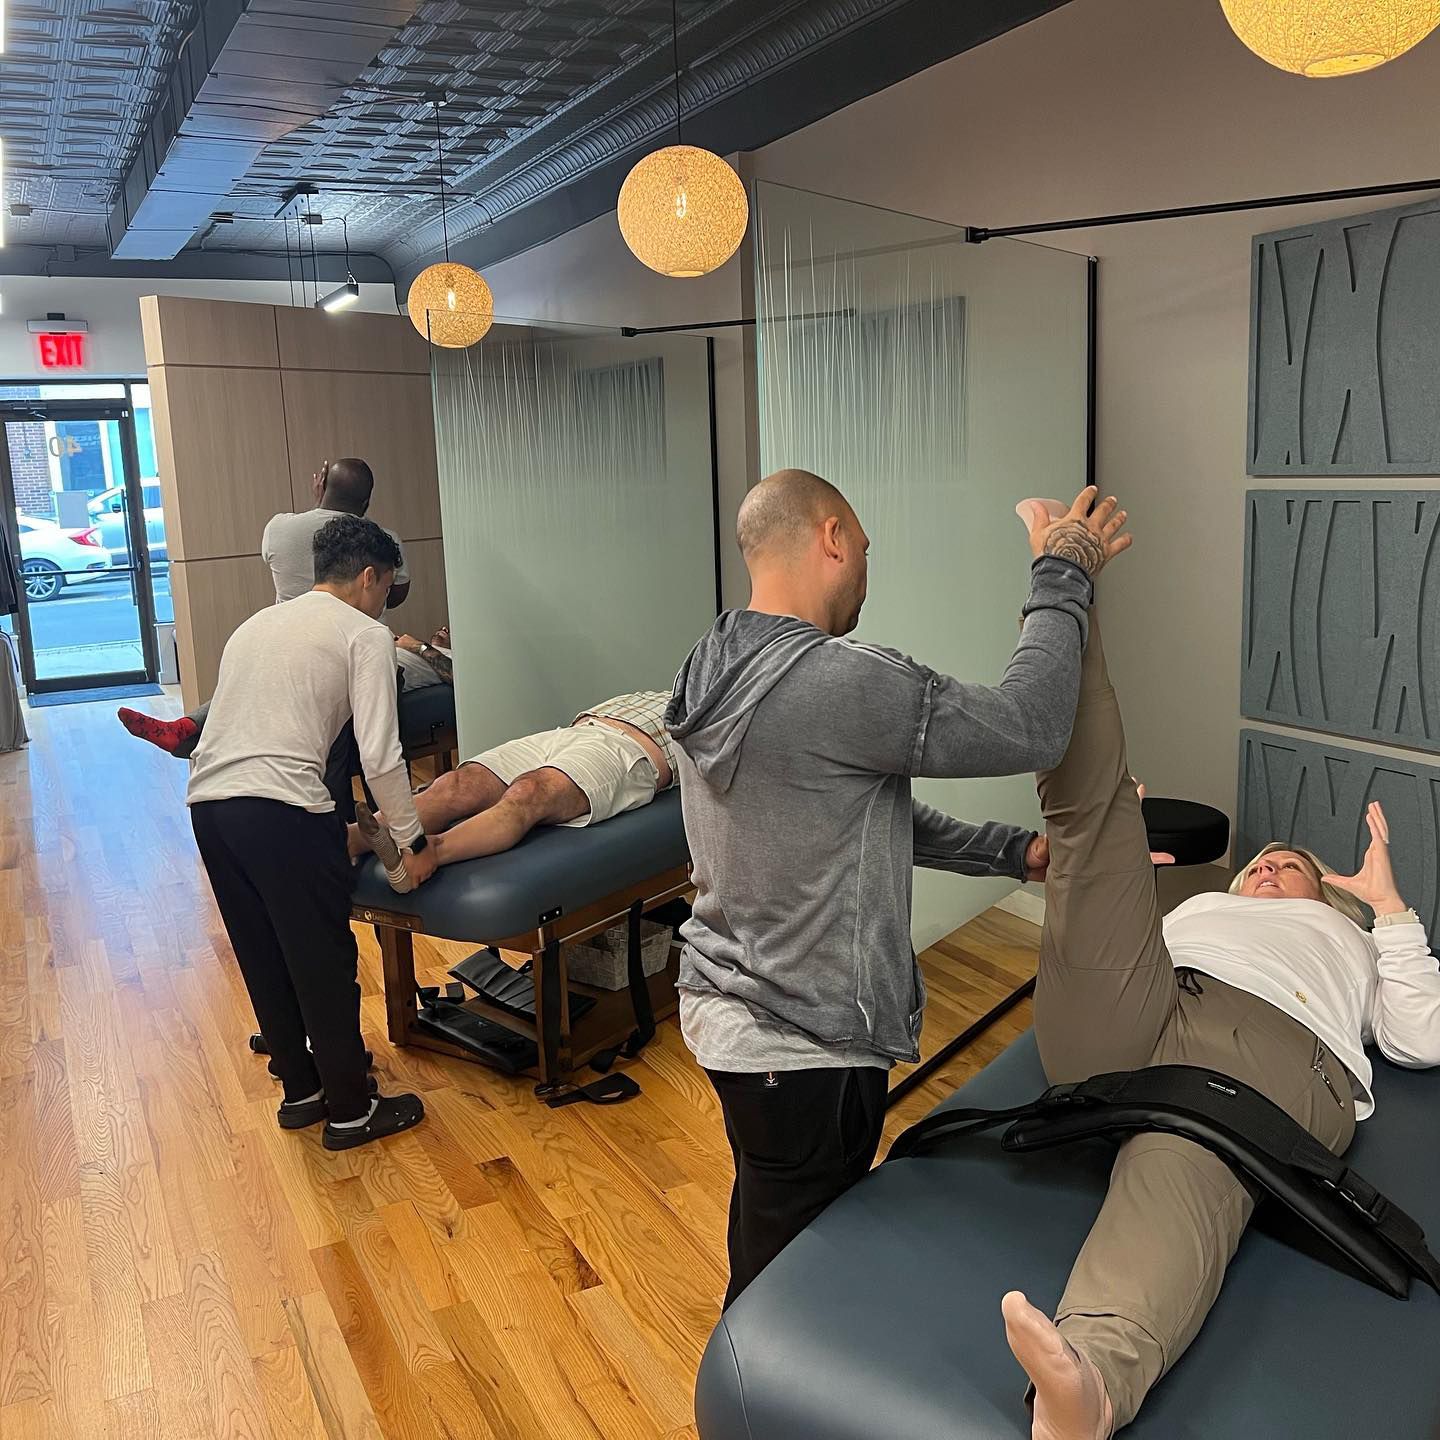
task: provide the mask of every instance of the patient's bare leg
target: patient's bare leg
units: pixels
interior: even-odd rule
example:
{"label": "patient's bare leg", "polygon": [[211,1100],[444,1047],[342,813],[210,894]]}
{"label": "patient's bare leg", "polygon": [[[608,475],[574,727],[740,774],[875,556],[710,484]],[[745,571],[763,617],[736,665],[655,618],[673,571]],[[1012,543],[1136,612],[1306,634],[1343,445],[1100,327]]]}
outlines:
{"label": "patient's bare leg", "polygon": [[588,814],[590,807],[585,793],[561,770],[546,767],[518,776],[501,797],[482,812],[461,821],[433,839],[440,865],[499,853],[514,846],[535,826],[562,824]]}
{"label": "patient's bare leg", "polygon": [[[468,762],[454,771],[442,775],[414,799],[417,815],[427,835],[435,836],[456,821],[482,813],[497,803],[506,793],[506,784],[487,767],[475,762]],[[352,862],[373,848],[356,824],[347,826],[347,845]],[[384,815],[377,818],[384,824]]]}
{"label": "patient's bare leg", "polygon": [[1029,1303],[1021,1292],[1009,1292],[1001,1303],[1009,1345],[1035,1387],[1032,1440],[1109,1440],[1113,1423],[1112,1408],[1101,1376],[1095,1365],[1069,1344],[1051,1320]]}

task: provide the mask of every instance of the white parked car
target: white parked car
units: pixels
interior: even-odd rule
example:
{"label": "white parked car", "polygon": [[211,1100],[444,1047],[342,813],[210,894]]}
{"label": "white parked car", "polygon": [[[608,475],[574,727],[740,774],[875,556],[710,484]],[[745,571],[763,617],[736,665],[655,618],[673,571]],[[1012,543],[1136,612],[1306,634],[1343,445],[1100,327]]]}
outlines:
{"label": "white parked car", "polygon": [[65,586],[102,578],[112,567],[110,552],[102,545],[98,529],[66,530],[52,522],[19,514],[18,523],[21,555],[20,570],[28,602],[35,603],[56,599]]}
{"label": "white parked car", "polygon": [[[100,532],[100,542],[109,552],[114,565],[130,564],[129,548],[124,518],[124,488],[116,486],[97,494],[87,505],[88,512]],[[158,477],[144,477],[141,482],[143,510],[150,560],[157,565],[169,561],[160,483]]]}

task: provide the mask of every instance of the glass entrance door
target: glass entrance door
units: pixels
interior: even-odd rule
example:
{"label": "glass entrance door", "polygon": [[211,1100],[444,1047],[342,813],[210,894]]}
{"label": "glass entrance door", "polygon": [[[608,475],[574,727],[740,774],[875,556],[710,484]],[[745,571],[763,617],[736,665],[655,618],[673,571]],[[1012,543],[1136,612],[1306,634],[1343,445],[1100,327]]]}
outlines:
{"label": "glass entrance door", "polygon": [[32,693],[148,682],[156,678],[155,606],[143,487],[139,476],[132,413],[129,403],[46,401],[0,403],[5,442],[0,447],[0,500],[21,599],[17,630],[26,688]]}

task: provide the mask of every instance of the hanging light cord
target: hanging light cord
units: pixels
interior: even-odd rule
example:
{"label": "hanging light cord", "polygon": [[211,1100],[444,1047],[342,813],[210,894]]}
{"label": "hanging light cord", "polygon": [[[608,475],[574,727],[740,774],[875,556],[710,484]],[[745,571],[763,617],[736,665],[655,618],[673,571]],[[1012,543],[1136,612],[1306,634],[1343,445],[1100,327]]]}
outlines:
{"label": "hanging light cord", "polygon": [[446,264],[450,259],[448,245],[448,228],[446,222],[446,201],[443,162],[443,141],[439,111],[440,107],[439,100],[433,101],[437,139],[437,151],[439,174],[439,185],[442,217],[442,235],[444,239],[444,250]]}
{"label": "hanging light cord", "polygon": [[678,0],[672,0],[672,52],[674,79],[676,119],[676,134],[677,144],[683,143],[680,87],[680,64],[678,44]]}
{"label": "hanging light cord", "polygon": [[348,218],[342,214],[342,227],[347,281],[353,280],[353,273],[348,245]]}

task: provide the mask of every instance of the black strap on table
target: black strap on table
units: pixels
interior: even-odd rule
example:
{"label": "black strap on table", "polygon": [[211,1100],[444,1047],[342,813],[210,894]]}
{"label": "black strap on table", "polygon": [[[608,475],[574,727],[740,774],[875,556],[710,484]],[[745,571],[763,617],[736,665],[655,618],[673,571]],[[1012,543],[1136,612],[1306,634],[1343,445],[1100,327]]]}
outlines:
{"label": "black strap on table", "polygon": [[1001,1148],[1022,1153],[1088,1138],[1154,1131],[1176,1134],[1208,1148],[1245,1179],[1269,1194],[1314,1228],[1380,1288],[1399,1299],[1407,1296],[1412,1275],[1440,1291],[1440,1262],[1427,1247],[1422,1227],[1264,1095],[1221,1072],[1179,1064],[1101,1075],[1076,1084],[1053,1086],[1029,1104],[1001,1110],[958,1108],[933,1112],[905,1131],[892,1146],[886,1161],[931,1154],[941,1143],[1007,1125]]}
{"label": "black strap on table", "polygon": [[637,899],[628,911],[627,958],[628,986],[637,1027],[622,1045],[601,1052],[591,1059],[591,1066],[602,1074],[607,1073],[621,1054],[629,1058],[637,1057],[654,1036],[656,1028],[648,980],[644,973],[642,938],[643,901]]}

